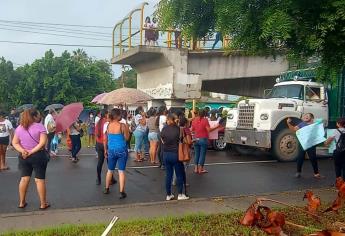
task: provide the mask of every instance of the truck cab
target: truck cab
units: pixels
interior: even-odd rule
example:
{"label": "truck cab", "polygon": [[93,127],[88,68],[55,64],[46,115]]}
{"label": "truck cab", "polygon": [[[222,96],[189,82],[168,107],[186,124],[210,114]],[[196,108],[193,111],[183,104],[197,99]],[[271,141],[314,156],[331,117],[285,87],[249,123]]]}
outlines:
{"label": "truck cab", "polygon": [[281,161],[295,161],[303,152],[293,131],[289,130],[286,123],[287,118],[291,117],[295,126],[300,122],[301,116],[305,113],[313,113],[316,119],[321,118],[327,127],[328,123],[328,102],[327,89],[322,83],[314,82],[309,78],[295,76],[287,80],[277,79],[277,82],[272,89],[265,91],[266,98],[262,99],[246,99],[239,102],[237,108],[229,110],[225,133],[225,141],[238,148],[246,148],[244,147],[258,148],[272,151],[274,156]]}

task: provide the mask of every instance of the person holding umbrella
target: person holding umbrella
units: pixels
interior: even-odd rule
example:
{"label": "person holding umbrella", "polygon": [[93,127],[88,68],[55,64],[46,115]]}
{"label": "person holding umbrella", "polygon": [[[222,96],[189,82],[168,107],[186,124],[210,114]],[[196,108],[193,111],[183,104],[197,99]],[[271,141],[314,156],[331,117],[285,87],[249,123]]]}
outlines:
{"label": "person holding umbrella", "polygon": [[79,122],[77,122],[78,118],[83,110],[83,106],[82,103],[73,103],[64,107],[58,115],[57,114],[56,121],[56,131],[57,133],[67,131],[65,130],[69,129],[69,136],[71,140],[72,144],[72,152],[71,150],[72,155],[71,160],[72,158],[73,162],[78,162],[77,155],[81,148],[81,140],[80,138],[83,131]]}
{"label": "person holding umbrella", "polygon": [[120,123],[122,117],[121,110],[116,108],[110,111],[109,118],[110,122],[108,126],[104,141],[104,152],[105,156],[108,160],[108,170],[106,178],[106,184],[104,194],[109,194],[109,187],[111,184],[113,177],[113,173],[115,169],[116,165],[118,165],[119,181],[120,199],[124,199],[127,195],[125,192],[125,170],[128,157],[127,143],[126,142],[129,138],[129,129],[127,124]]}
{"label": "person holding umbrella", "polygon": [[81,149],[81,132],[82,128],[79,122],[77,121],[70,126],[70,136],[72,144],[72,153],[71,151],[72,158],[72,162],[76,163],[78,160],[77,155]]}

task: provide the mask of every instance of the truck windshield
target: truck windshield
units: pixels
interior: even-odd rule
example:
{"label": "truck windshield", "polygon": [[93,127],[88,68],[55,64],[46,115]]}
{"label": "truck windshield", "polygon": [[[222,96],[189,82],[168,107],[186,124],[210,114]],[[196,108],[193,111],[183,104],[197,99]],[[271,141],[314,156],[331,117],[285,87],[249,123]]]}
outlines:
{"label": "truck windshield", "polygon": [[292,85],[281,85],[273,87],[270,97],[273,98],[288,98],[299,99],[303,100],[304,94],[304,92],[303,85],[299,85],[296,84]]}

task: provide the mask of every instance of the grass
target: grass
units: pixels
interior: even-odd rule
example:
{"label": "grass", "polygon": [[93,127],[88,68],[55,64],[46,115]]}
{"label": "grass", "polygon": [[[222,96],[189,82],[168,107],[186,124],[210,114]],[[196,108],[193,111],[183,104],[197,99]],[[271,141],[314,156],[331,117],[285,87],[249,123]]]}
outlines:
{"label": "grass", "polygon": [[[244,227],[239,224],[239,219],[243,216],[243,212],[233,212],[235,213],[207,215],[191,215],[177,218],[171,217],[159,218],[148,220],[138,220],[119,222],[115,225],[109,235],[139,236],[143,235],[162,236],[172,236],[176,235],[181,236],[187,236],[226,235],[240,236],[241,235],[256,236],[267,235],[257,228]],[[314,232],[313,229],[326,229],[328,225],[334,222],[345,222],[345,210],[341,211],[338,215],[332,213],[325,215],[325,219],[320,222],[316,221],[310,217],[285,208],[280,210],[285,214],[288,221],[298,224],[310,227],[310,230],[300,230],[286,225],[283,231],[289,235],[303,235]],[[42,236],[81,236],[101,235],[107,225],[67,225],[56,228],[51,228],[38,231],[28,231],[12,232],[4,234],[6,236],[29,236],[33,235]]]}

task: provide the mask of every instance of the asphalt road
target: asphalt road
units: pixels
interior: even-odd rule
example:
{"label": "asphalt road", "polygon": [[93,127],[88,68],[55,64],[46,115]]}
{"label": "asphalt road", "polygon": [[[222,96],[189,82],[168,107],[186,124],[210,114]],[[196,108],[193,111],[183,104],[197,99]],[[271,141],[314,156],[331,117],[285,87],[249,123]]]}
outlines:
{"label": "asphalt road", "polygon": [[[193,167],[189,168],[187,173],[188,193],[192,198],[198,198],[228,196],[236,196],[252,194],[274,193],[283,191],[300,190],[311,188],[327,187],[332,185],[334,180],[333,161],[325,158],[319,160],[321,174],[326,177],[320,180],[312,178],[312,170],[309,160],[305,162],[303,175],[301,179],[294,178],[296,163],[280,163],[263,154],[252,156],[240,156],[230,152],[221,152],[209,151],[207,155],[207,164],[208,174],[198,175],[193,173]],[[126,191],[129,196],[123,200],[118,200],[118,185],[113,186],[109,195],[102,194],[104,185],[99,186],[95,185],[97,160],[94,149],[82,149],[80,156],[80,161],[76,164],[69,161],[65,151],[59,151],[64,155],[50,161],[47,171],[47,190],[48,200],[51,204],[53,209],[60,209],[134,203],[145,203],[159,201],[163,201],[165,197],[164,182],[165,172],[154,166],[150,165],[146,162],[135,164],[132,157],[128,162]],[[11,169],[5,172],[0,172],[0,213],[20,212],[24,210],[17,209],[18,199],[18,183],[20,176],[17,166],[18,161],[15,153],[11,150],[8,154],[8,163]],[[27,197],[28,206],[24,211],[38,210],[39,203],[33,179]],[[104,165],[104,175],[106,169]]]}

